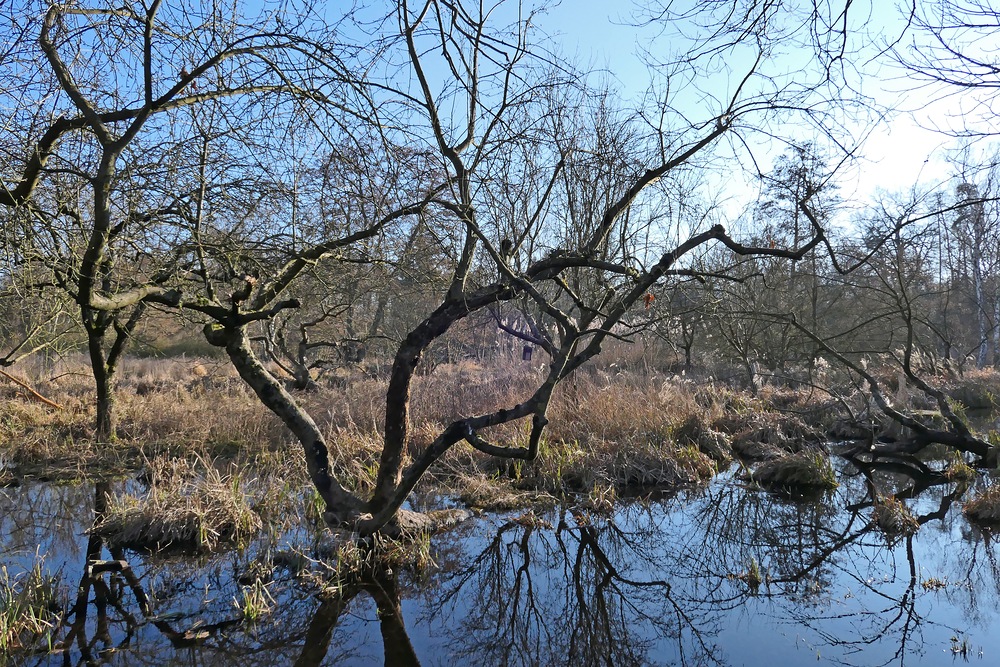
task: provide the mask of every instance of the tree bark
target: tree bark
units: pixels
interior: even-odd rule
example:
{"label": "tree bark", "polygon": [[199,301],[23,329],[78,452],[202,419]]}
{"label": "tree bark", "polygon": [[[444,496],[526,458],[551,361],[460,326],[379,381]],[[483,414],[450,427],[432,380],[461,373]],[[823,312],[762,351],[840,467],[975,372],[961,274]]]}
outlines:
{"label": "tree bark", "polygon": [[410,390],[414,373],[423,353],[431,343],[446,332],[450,326],[468,314],[471,310],[466,299],[455,301],[448,300],[409,334],[396,352],[386,396],[385,436],[375,491],[369,505],[369,511],[376,513],[390,503],[401,480],[403,456],[408,442]]}
{"label": "tree bark", "polygon": [[[227,354],[241,377],[253,390],[263,404],[282,420],[302,445],[310,478],[327,506],[327,512],[323,519],[333,527],[350,526],[358,517],[362,504],[360,500],[337,482],[330,469],[328,446],[322,433],[310,416],[300,407],[277,379],[270,374],[255,355],[243,327],[226,328],[221,332]],[[215,329],[208,337],[210,342],[217,343],[219,330]]]}
{"label": "tree bark", "polygon": [[[99,443],[113,441],[116,437],[117,422],[115,410],[115,369],[107,366],[104,350],[106,327],[98,323],[88,323],[86,327],[88,342],[88,352],[95,385],[96,402],[94,436]],[[91,313],[88,319],[88,309],[84,308],[84,322],[104,316],[100,313]]]}

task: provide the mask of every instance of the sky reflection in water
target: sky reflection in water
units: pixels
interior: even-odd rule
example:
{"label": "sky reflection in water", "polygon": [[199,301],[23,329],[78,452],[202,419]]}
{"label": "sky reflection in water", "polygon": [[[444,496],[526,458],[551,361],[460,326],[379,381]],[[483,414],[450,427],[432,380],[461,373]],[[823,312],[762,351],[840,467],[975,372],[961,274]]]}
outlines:
{"label": "sky reflection in water", "polygon": [[[629,665],[763,665],[786,664],[938,665],[955,660],[995,660],[1000,654],[1000,625],[997,618],[1000,572],[992,543],[963,519],[953,484],[934,484],[906,502],[923,524],[915,536],[892,542],[871,525],[870,481],[845,465],[839,491],[821,502],[795,502],[748,490],[724,475],[703,489],[665,499],[627,504],[609,519],[563,508],[539,515],[485,516],[433,541],[435,568],[420,575],[383,570],[370,582],[344,588],[342,596],[321,602],[301,583],[280,567],[268,589],[280,606],[256,624],[242,622],[235,601],[243,598],[239,577],[260,554],[279,552],[292,540],[309,555],[315,547],[304,530],[210,557],[149,557],[113,550],[85,534],[93,519],[95,485],[28,485],[4,490],[0,496],[0,551],[11,573],[32,566],[36,551],[44,556],[44,569],[61,574],[70,613],[55,641],[66,646],[60,653],[14,656],[14,664],[214,664]],[[86,577],[87,550],[92,558],[129,560],[133,571]],[[869,478],[884,495],[914,486],[910,478],[875,472]],[[766,581],[756,587],[746,579],[754,562]],[[953,654],[965,642],[968,654]]]}

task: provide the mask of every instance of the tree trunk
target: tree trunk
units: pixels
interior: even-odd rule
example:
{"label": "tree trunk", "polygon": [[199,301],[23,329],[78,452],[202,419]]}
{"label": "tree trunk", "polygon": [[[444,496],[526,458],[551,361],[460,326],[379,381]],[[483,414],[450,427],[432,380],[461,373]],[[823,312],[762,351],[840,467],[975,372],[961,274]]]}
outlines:
{"label": "tree trunk", "polygon": [[403,456],[408,442],[410,391],[413,375],[423,353],[431,343],[446,332],[451,325],[467,315],[470,309],[466,300],[453,301],[448,300],[410,333],[399,347],[395,356],[386,397],[385,434],[375,491],[369,505],[369,512],[376,513],[390,503],[401,480]]}
{"label": "tree trunk", "polygon": [[[338,483],[330,472],[329,451],[323,435],[314,421],[295,401],[278,380],[269,373],[253,352],[244,328],[226,329],[222,333],[222,342],[231,361],[241,377],[254,391],[263,404],[282,420],[302,445],[310,478],[326,505],[327,512],[324,518],[331,526],[338,527],[351,526],[360,514],[362,502]],[[220,342],[217,337],[220,331],[215,328],[208,337],[213,344]]]}
{"label": "tree trunk", "polygon": [[95,428],[94,437],[99,442],[110,442],[116,438],[117,418],[115,410],[115,386],[114,368],[107,367],[104,346],[106,328],[102,326],[87,325],[87,331],[89,356],[95,385],[96,401]]}
{"label": "tree trunk", "polygon": [[973,263],[974,275],[974,290],[977,314],[977,327],[979,338],[976,357],[977,368],[983,369],[986,365],[989,339],[989,334],[986,319],[986,305],[984,301],[984,294],[982,269],[978,255],[979,249],[977,246],[977,256]]}
{"label": "tree trunk", "polygon": [[421,355],[430,340],[424,341],[411,334],[399,349],[395,357],[386,396],[386,415],[384,427],[384,440],[375,492],[369,505],[369,510],[375,513],[389,502],[400,481],[402,472],[402,459],[408,438],[410,393],[412,378]]}
{"label": "tree trunk", "polygon": [[95,376],[97,390],[95,428],[95,439],[99,442],[113,442],[117,437],[117,417],[115,407],[115,394],[113,377],[107,373],[103,378],[98,376],[102,373],[98,371]]}

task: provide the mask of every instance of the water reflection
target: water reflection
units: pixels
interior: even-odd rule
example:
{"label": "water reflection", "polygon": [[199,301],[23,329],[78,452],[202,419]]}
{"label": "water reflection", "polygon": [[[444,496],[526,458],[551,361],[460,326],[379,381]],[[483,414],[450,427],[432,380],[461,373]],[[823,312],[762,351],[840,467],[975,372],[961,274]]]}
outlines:
{"label": "water reflection", "polygon": [[705,637],[712,632],[714,619],[696,607],[679,603],[667,578],[650,578],[649,571],[659,572],[654,525],[647,524],[638,530],[626,530],[614,523],[590,524],[587,517],[564,510],[558,513],[554,528],[532,516],[502,524],[478,555],[458,569],[438,578],[426,601],[428,613],[424,623],[443,628],[455,659],[472,659],[492,665],[644,665],[668,643],[678,645],[684,658],[693,658],[692,664],[709,664],[717,649]]}
{"label": "water reflection", "polygon": [[0,534],[4,565],[14,572],[27,572],[43,553],[43,568],[61,578],[64,603],[60,621],[48,643],[13,656],[0,655],[0,664],[51,665],[92,665],[101,664],[158,665],[218,664],[224,665],[369,663],[370,651],[352,644],[362,634],[354,631],[335,637],[337,622],[351,610],[356,620],[361,597],[374,605],[382,636],[384,660],[387,665],[419,665],[404,625],[398,573],[387,568],[367,574],[362,581],[344,582],[339,594],[318,599],[313,590],[281,572],[268,587],[277,604],[275,610],[257,622],[246,621],[239,610],[240,580],[264,552],[278,548],[276,541],[263,541],[248,549],[199,558],[176,554],[166,557],[142,555],[109,545],[91,530],[105,513],[113,483],[102,481],[92,484],[64,485],[29,485],[5,490],[0,499]]}
{"label": "water reflection", "polygon": [[[385,665],[398,665],[402,667],[419,666],[419,661],[404,625],[398,576],[389,569],[382,566],[370,574],[367,580],[347,586],[340,595],[325,598],[313,615],[302,650],[294,664],[298,667],[311,667],[321,665],[333,657],[330,653],[332,639],[339,620],[344,616],[352,602],[360,595],[367,594],[374,601],[382,639]],[[333,661],[339,665],[347,656],[342,653]]]}
{"label": "water reflection", "polygon": [[[670,498],[629,504],[610,517],[596,517],[568,507],[541,515],[487,517],[434,540],[436,568],[418,575],[382,567],[320,596],[315,587],[279,568],[267,588],[277,607],[257,622],[246,621],[240,610],[241,578],[259,558],[296,540],[307,555],[320,559],[320,551],[299,533],[267,537],[249,548],[205,557],[153,557],[109,547],[87,530],[106,505],[111,482],[72,486],[34,485],[4,490],[0,500],[0,539],[6,565],[27,569],[41,552],[47,570],[60,573],[66,590],[63,622],[53,638],[55,651],[15,656],[15,664],[396,665],[508,665],[791,664],[922,665],[953,658],[1000,655],[1000,624],[995,614],[1000,596],[1000,569],[991,538],[968,525],[957,510],[964,489],[925,465],[854,462],[841,471],[841,488],[818,502],[795,502],[746,489],[729,478]],[[891,495],[908,505],[920,527],[914,535],[886,536],[871,521],[875,502]],[[756,567],[760,582],[747,575]]]}
{"label": "water reflection", "polygon": [[[428,620],[446,628],[457,655],[484,658],[487,664],[790,664],[808,659],[844,664],[936,664],[966,639],[973,653],[997,654],[997,577],[995,552],[988,540],[953,511],[964,490],[938,474],[913,467],[898,471],[878,466],[845,470],[843,487],[825,502],[795,503],[719,481],[705,490],[663,502],[625,507],[613,519],[581,526],[565,511],[554,516],[551,530],[526,521],[503,524],[464,569],[441,578],[427,607]],[[896,540],[882,534],[872,521],[873,503],[891,493],[909,503],[921,528],[916,534]],[[745,574],[756,563],[764,581],[755,586]]]}

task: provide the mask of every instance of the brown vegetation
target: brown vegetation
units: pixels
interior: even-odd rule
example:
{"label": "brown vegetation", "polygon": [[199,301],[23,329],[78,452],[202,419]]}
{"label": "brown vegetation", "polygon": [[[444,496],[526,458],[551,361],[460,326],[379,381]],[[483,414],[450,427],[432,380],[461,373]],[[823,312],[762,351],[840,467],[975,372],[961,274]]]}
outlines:
{"label": "brown vegetation", "polygon": [[[164,456],[238,459],[248,463],[264,455],[280,455],[289,449],[290,437],[278,420],[260,406],[227,366],[214,360],[180,358],[167,360],[126,360],[122,370],[119,407],[122,419],[117,440],[98,444],[89,437],[92,389],[84,365],[68,360],[46,369],[35,369],[33,382],[67,407],[59,411],[24,399],[11,390],[6,397],[6,415],[0,422],[0,450],[8,464],[22,474],[74,476],[89,472],[134,470]],[[553,397],[553,419],[539,460],[521,463],[517,477],[524,487],[533,479],[541,490],[589,491],[595,483],[613,483],[618,486],[695,481],[713,473],[711,461],[697,450],[711,439],[714,459],[725,460],[730,454],[716,428],[725,428],[726,402],[727,391],[716,392],[640,372],[616,374],[600,371],[582,374]],[[527,363],[496,364],[490,368],[468,361],[443,365],[417,379],[413,400],[414,448],[418,448],[447,422],[497,401],[513,401],[527,393],[539,370]],[[385,383],[358,372],[345,387],[339,383],[298,397],[323,418],[319,425],[331,442],[331,463],[359,490],[370,487],[379,450]],[[497,473],[495,461],[472,450],[455,448],[436,474],[438,480]],[[494,428],[490,438],[517,444],[528,436],[519,426],[507,424]]]}
{"label": "brown vegetation", "polygon": [[874,523],[890,543],[894,543],[898,539],[916,533],[920,525],[917,519],[906,505],[898,499],[892,496],[876,498],[872,519]]}
{"label": "brown vegetation", "polygon": [[994,484],[985,489],[963,505],[963,512],[967,519],[985,528],[994,529],[1000,525],[1000,485]]}
{"label": "brown vegetation", "polygon": [[828,457],[821,451],[795,453],[761,463],[751,474],[752,481],[765,488],[795,495],[803,495],[832,490],[838,486],[836,476]]}
{"label": "brown vegetation", "polygon": [[[116,540],[153,547],[167,543],[208,549],[225,539],[240,539],[264,522],[305,511],[321,526],[324,504],[313,493],[300,455],[280,422],[260,406],[227,366],[214,359],[126,360],[122,374],[120,435],[113,443],[96,443],[86,435],[92,418],[87,397],[91,390],[83,369],[66,360],[47,370],[36,369],[31,381],[67,407],[56,411],[8,390],[6,416],[0,423],[0,451],[9,475],[75,476],[142,469],[152,483],[148,492],[118,499],[101,530]],[[767,386],[753,395],[721,384],[666,377],[651,368],[615,364],[580,374],[555,392],[549,414],[552,419],[536,461],[499,461],[467,447],[452,448],[422,484],[455,495],[471,507],[494,510],[551,504],[567,498],[587,509],[607,509],[618,497],[639,491],[701,483],[736,456],[747,462],[761,460],[752,477],[763,487],[799,493],[833,488],[837,483],[820,445],[824,435],[798,414],[828,422],[829,405],[807,392]],[[331,467],[349,490],[364,495],[374,488],[381,444],[385,383],[357,369],[346,379],[298,395],[321,419],[319,426],[330,444]],[[423,448],[445,424],[491,404],[516,402],[529,393],[539,368],[519,361],[489,364],[469,360],[440,366],[417,377],[413,400],[413,451]],[[506,424],[491,429],[490,440],[523,447],[529,435],[521,426]],[[967,479],[973,471],[954,460],[947,474]]]}
{"label": "brown vegetation", "polygon": [[211,550],[226,542],[241,542],[253,536],[263,526],[259,514],[250,506],[251,498],[247,480],[242,479],[240,470],[230,470],[224,473],[200,458],[194,462],[158,459],[152,462],[145,475],[149,486],[147,492],[140,494],[124,493],[112,499],[105,514],[94,527],[94,532],[106,538],[110,544],[140,549],[160,550],[166,548],[178,548],[199,551]]}

